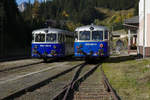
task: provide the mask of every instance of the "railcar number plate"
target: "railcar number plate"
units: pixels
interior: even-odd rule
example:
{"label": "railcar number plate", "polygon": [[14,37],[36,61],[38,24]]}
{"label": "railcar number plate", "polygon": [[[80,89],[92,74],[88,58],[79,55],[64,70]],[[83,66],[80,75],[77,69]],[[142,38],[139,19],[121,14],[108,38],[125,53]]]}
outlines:
{"label": "railcar number plate", "polygon": [[98,44],[92,43],[87,43],[84,45],[96,45]]}
{"label": "railcar number plate", "polygon": [[51,45],[40,45],[40,47],[51,47]]}

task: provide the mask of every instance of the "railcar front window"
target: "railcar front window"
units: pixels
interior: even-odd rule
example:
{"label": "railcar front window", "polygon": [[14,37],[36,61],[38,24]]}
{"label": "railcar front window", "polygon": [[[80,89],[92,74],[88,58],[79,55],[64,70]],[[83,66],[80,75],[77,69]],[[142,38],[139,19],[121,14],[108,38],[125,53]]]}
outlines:
{"label": "railcar front window", "polygon": [[92,34],[92,40],[103,40],[103,31],[93,31]]}
{"label": "railcar front window", "polygon": [[108,39],[108,31],[105,31],[105,39]]}
{"label": "railcar front window", "polygon": [[47,42],[56,42],[56,34],[47,34],[46,41]]}
{"label": "railcar front window", "polygon": [[90,31],[80,31],[79,36],[79,40],[90,40]]}
{"label": "railcar front window", "polygon": [[45,42],[45,34],[36,34],[35,37],[35,42]]}

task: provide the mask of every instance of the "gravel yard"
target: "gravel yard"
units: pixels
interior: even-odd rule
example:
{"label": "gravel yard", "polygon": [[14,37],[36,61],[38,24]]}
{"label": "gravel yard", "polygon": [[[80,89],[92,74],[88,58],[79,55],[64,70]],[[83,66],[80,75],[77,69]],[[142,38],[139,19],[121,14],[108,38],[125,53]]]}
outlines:
{"label": "gravel yard", "polygon": [[43,61],[40,59],[22,59],[20,60],[10,61],[4,62],[0,62],[0,72],[5,71],[6,69],[6,71],[13,68],[18,68],[18,66],[23,66],[33,64],[35,64]]}
{"label": "gravel yard", "polygon": [[100,70],[100,67],[98,67],[89,77],[82,82],[77,90],[74,94],[74,99],[72,100],[113,100],[109,94],[105,89],[106,89],[103,83],[102,74]]}
{"label": "gravel yard", "polygon": [[[40,88],[35,90],[36,91],[28,92],[24,95],[17,98],[14,100],[50,100],[56,96],[60,91],[62,91],[65,86],[69,83],[70,83],[76,71],[77,70],[79,69],[77,67],[76,69],[72,71],[57,78],[53,80],[46,85]],[[91,68],[91,65],[86,65],[86,66],[82,68],[82,70],[80,74],[81,75],[85,72],[90,68]]]}
{"label": "gravel yard", "polygon": [[[68,61],[64,62],[58,62],[48,63],[44,63],[36,65],[32,65],[32,67],[27,67],[27,68],[25,67],[20,69],[16,69],[11,71],[11,70],[7,72],[8,71],[1,73],[0,74],[1,74],[0,83],[1,88],[0,89],[1,95],[0,93],[0,98],[4,98],[6,96],[10,94],[12,94],[24,88],[30,87],[30,86],[48,78],[53,76],[58,73],[70,68],[81,63],[84,63],[81,61],[66,62]],[[69,64],[70,63],[72,64]]]}

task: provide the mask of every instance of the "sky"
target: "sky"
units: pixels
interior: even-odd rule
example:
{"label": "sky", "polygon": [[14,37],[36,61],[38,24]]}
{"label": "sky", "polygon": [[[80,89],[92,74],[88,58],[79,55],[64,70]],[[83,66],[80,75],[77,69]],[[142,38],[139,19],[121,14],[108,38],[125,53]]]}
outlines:
{"label": "sky", "polygon": [[[29,2],[29,0],[16,0],[17,4],[21,4],[23,2]],[[35,2],[33,1],[35,0],[30,0],[31,3]]]}
{"label": "sky", "polygon": [[[29,2],[29,0],[16,0],[16,1],[18,5],[22,3],[23,2]],[[30,0],[31,3],[35,2],[33,1],[35,0]],[[41,1],[43,0],[39,0],[37,1]]]}

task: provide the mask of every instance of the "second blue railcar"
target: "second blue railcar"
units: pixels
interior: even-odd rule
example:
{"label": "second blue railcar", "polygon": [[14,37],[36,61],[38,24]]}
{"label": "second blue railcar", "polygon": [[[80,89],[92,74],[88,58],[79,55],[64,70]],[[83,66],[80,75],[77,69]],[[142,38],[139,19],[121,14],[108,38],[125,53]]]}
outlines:
{"label": "second blue railcar", "polygon": [[76,28],[75,33],[76,31],[76,37],[74,45],[74,52],[75,57],[90,57],[94,58],[105,57],[109,57],[109,32],[107,28],[107,27],[102,26],[90,25],[86,25],[88,26],[84,26]]}

